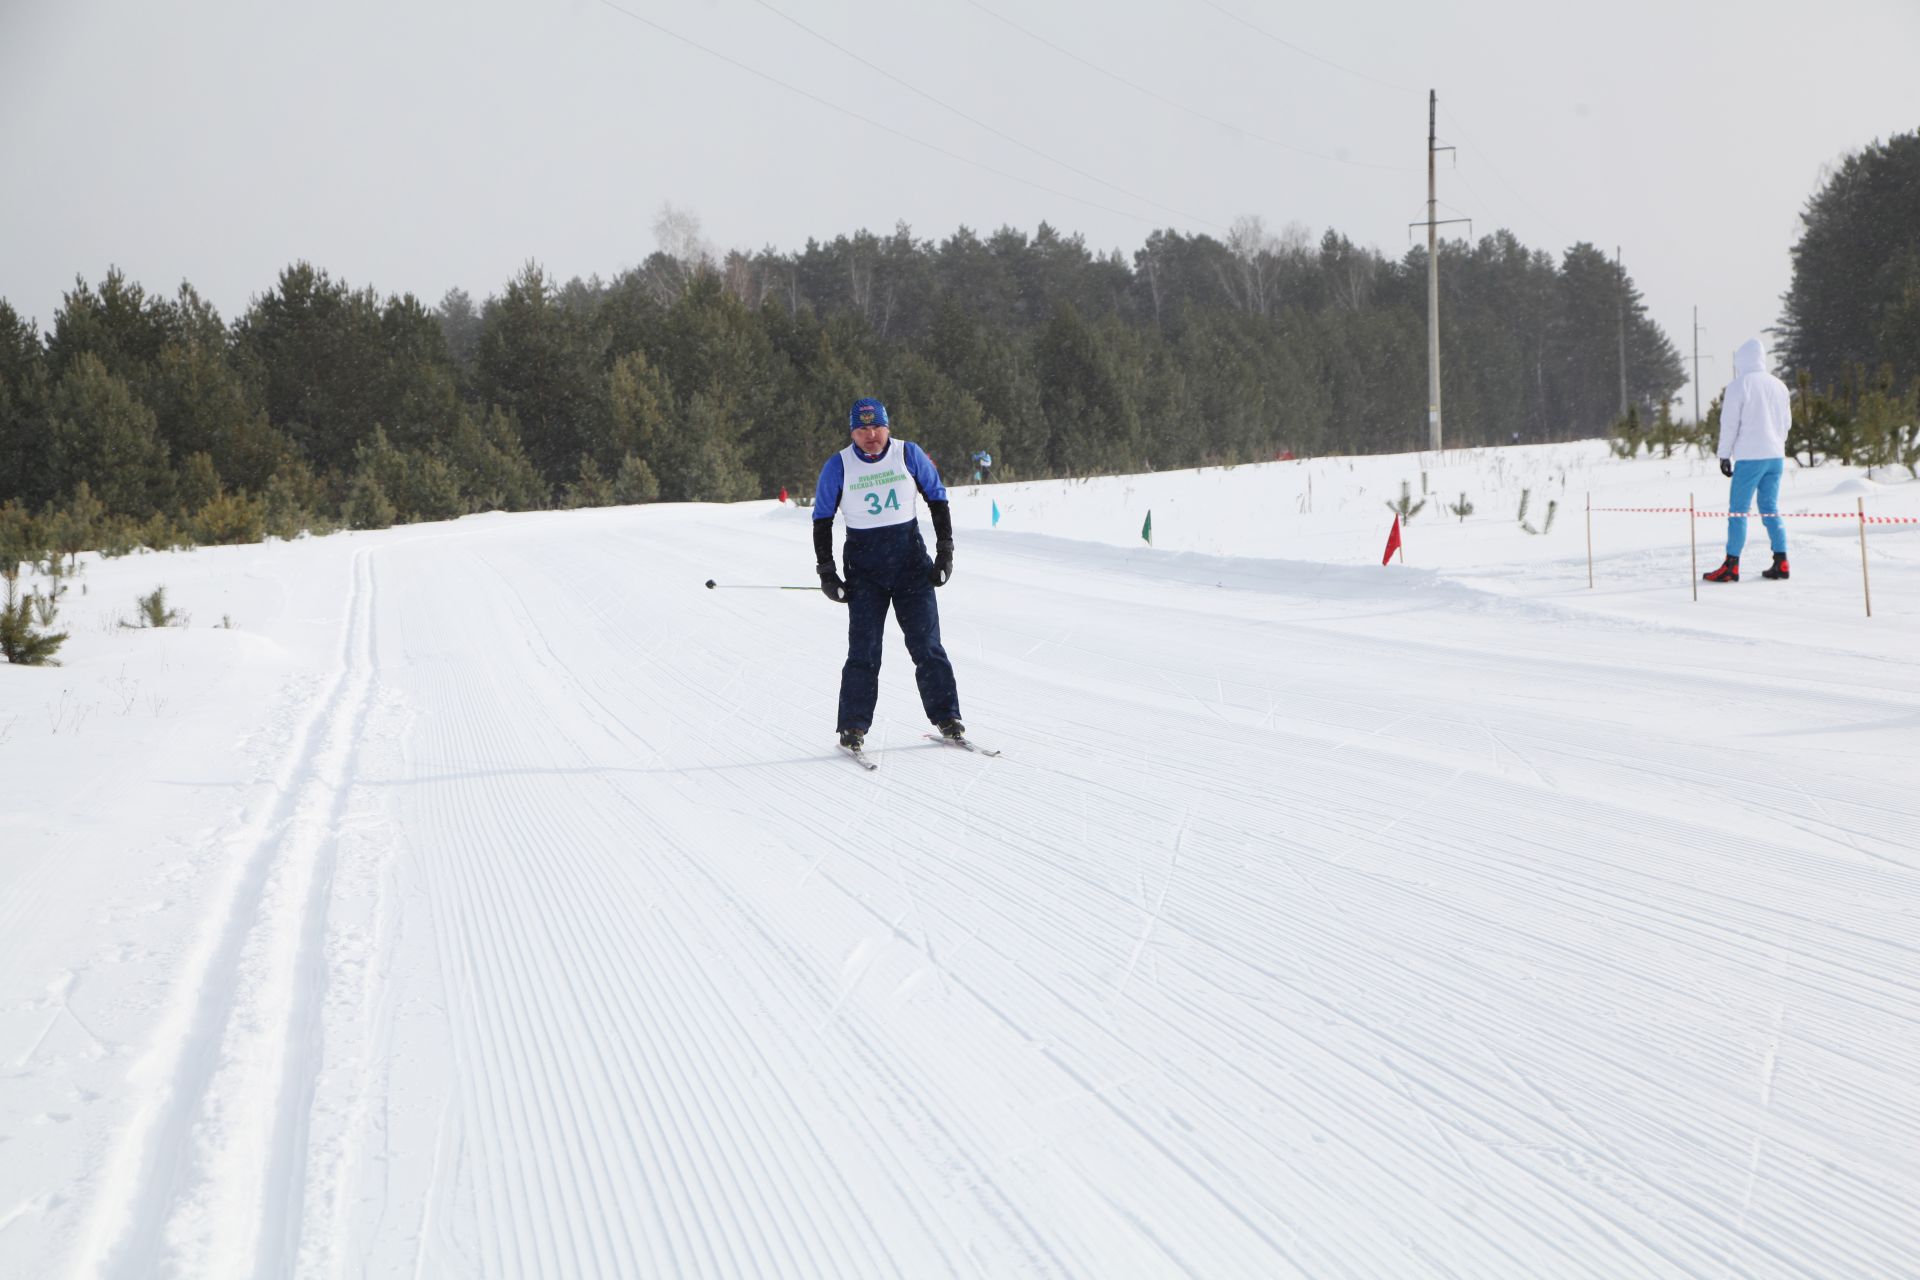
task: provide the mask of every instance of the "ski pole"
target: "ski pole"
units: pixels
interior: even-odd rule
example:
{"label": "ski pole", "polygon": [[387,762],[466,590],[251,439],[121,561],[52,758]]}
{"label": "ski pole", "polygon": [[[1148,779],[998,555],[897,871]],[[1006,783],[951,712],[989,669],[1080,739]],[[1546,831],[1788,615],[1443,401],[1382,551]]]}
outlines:
{"label": "ski pole", "polygon": [[704,585],[709,589],[771,589],[795,591],[816,591],[820,588],[816,586],[801,586],[766,584],[719,584],[710,578]]}

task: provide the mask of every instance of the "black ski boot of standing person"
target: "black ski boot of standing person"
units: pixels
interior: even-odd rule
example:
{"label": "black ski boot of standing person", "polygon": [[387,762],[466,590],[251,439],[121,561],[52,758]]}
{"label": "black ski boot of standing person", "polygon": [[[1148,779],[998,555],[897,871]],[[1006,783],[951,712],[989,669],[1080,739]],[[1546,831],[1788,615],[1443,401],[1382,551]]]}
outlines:
{"label": "black ski boot of standing person", "polygon": [[1774,552],[1772,558],[1772,563],[1771,567],[1762,571],[1762,577],[1771,580],[1787,580],[1790,576],[1790,568],[1787,554],[1783,552]]}
{"label": "black ski boot of standing person", "polygon": [[1702,575],[1705,581],[1714,582],[1737,582],[1739,578],[1739,556],[1727,556],[1722,565],[1714,570]]}

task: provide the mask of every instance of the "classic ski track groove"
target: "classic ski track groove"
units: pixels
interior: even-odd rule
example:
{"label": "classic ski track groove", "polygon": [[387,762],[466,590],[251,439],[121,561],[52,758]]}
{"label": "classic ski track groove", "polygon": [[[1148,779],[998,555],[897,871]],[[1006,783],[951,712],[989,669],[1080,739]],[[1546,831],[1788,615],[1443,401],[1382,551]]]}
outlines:
{"label": "classic ski track groove", "polygon": [[234,849],[232,883],[188,974],[178,986],[181,1002],[150,1046],[135,1078],[159,1079],[111,1159],[102,1194],[94,1209],[83,1273],[114,1276],[278,1272],[291,1263],[304,1184],[306,1112],[318,1066],[318,1005],[325,982],[324,935],[335,831],[351,779],[353,752],[370,703],[374,575],[371,549],[361,549],[352,558],[339,661],[327,690],[313,702],[266,799],[255,802],[252,817],[225,842]]}

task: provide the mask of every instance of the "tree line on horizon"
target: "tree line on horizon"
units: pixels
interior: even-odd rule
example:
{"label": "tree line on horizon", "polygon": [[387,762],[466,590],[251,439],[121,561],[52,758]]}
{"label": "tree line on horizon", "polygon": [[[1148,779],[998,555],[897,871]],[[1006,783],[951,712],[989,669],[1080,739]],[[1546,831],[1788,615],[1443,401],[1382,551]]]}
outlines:
{"label": "tree line on horizon", "polygon": [[[81,486],[117,520],[198,522],[200,540],[224,537],[221,521],[276,531],[319,518],[360,526],[475,511],[654,500],[736,500],[809,485],[825,453],[842,444],[844,405],[863,393],[884,398],[904,433],[953,470],[977,448],[993,452],[1002,479],[1253,462],[1281,453],[1376,452],[1425,443],[1424,249],[1392,262],[1329,231],[1317,247],[1244,219],[1227,240],[1157,231],[1128,263],[1042,225],[1033,236],[1007,227],[984,239],[963,227],[941,243],[863,231],[797,252],[713,255],[669,217],[660,252],[612,279],[554,281],[532,263],[482,304],[455,288],[431,308],[409,294],[384,297],[297,262],[229,324],[188,283],[166,298],[111,270],[97,286],[78,279],[44,334],[0,300],[0,499],[33,510],[68,504]],[[1625,307],[1631,394],[1652,405],[1681,384],[1680,361],[1624,276],[1592,246],[1578,244],[1558,262],[1503,233],[1442,248],[1443,373],[1450,444],[1599,435],[1618,414],[1618,322]]]}
{"label": "tree line on horizon", "polygon": [[[484,302],[454,288],[435,305],[350,284],[305,261],[293,264],[229,322],[187,282],[166,297],[110,269],[98,285],[78,278],[45,332],[0,299],[0,500],[14,525],[32,517],[102,547],[248,540],[340,524],[363,528],[475,512],[662,500],[729,501],[809,488],[826,453],[843,446],[846,404],[869,393],[958,481],[973,450],[991,450],[1000,480],[1236,464],[1293,454],[1392,452],[1426,445],[1426,249],[1393,260],[1329,230],[1317,243],[1296,227],[1276,236],[1248,217],[1223,238],[1158,230],[1128,259],[1046,226],[978,235],[964,226],[942,241],[860,231],[797,251],[713,254],[688,218],[668,210],[656,230],[662,248],[615,278],[556,281],[531,262]],[[1628,402],[1650,422],[1685,381],[1681,360],[1627,276],[1592,244],[1575,244],[1557,259],[1503,232],[1440,246],[1443,400],[1449,446],[1599,437],[1621,417],[1620,333],[1624,322]]]}

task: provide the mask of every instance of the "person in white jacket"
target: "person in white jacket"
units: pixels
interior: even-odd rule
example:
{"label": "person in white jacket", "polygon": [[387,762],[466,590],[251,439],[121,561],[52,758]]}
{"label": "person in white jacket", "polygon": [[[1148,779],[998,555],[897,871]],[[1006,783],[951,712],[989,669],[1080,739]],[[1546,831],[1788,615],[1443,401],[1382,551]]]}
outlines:
{"label": "person in white jacket", "polygon": [[1731,477],[1725,562],[1703,577],[1712,582],[1738,582],[1740,555],[1747,537],[1746,513],[1756,494],[1773,555],[1772,566],[1761,574],[1776,581],[1790,577],[1784,521],[1778,516],[1778,497],[1791,418],[1791,402],[1786,384],[1765,369],[1765,350],[1759,339],[1749,339],[1738,348],[1734,357],[1734,375],[1723,396],[1718,454],[1723,475]]}

